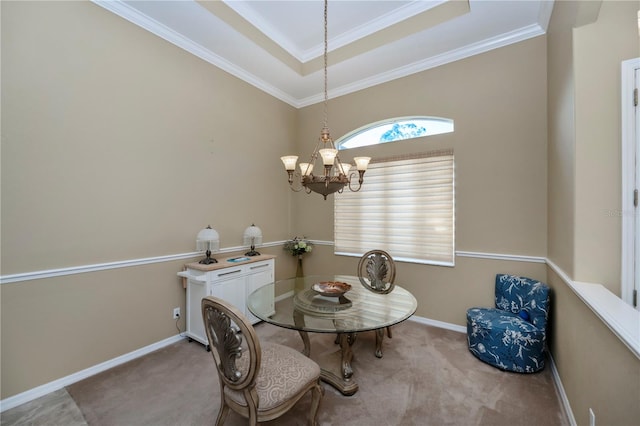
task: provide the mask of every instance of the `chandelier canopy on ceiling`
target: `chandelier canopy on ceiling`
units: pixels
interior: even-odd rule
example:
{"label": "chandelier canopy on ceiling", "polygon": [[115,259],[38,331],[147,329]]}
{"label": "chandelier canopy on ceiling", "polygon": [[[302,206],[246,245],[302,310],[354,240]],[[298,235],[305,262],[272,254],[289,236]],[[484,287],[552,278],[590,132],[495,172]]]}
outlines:
{"label": "chandelier canopy on ceiling", "polygon": [[[355,166],[358,173],[358,187],[351,186],[351,178],[355,175],[355,171],[351,171],[353,165],[341,162],[329,131],[327,115],[328,107],[327,68],[328,45],[327,28],[327,18],[328,0],[325,0],[324,5],[324,117],[322,130],[309,162],[299,164],[299,171],[295,170],[298,156],[289,155],[281,157],[288,175],[288,181],[292,190],[297,192],[305,188],[307,193],[315,192],[322,195],[326,201],[327,195],[337,192],[341,192],[346,185],[351,191],[356,192],[361,189],[364,174],[370,161],[370,157],[354,157]],[[321,157],[323,174],[313,175],[314,163]]]}

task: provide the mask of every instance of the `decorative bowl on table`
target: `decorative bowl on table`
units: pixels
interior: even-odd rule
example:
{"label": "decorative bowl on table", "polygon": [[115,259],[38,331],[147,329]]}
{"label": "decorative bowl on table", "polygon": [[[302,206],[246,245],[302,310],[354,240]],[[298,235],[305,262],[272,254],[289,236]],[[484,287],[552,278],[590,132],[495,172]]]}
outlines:
{"label": "decorative bowl on table", "polygon": [[311,288],[316,292],[323,296],[330,297],[339,297],[343,295],[351,289],[351,285],[343,282],[333,281],[324,281],[313,284]]}

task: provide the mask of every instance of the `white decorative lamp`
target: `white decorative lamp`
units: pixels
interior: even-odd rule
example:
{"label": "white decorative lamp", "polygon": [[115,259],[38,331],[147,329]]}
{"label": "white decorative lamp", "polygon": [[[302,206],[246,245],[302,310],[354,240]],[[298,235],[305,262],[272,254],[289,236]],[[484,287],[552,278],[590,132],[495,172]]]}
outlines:
{"label": "white decorative lamp", "polygon": [[262,244],[262,232],[260,228],[253,224],[246,228],[243,235],[244,237],[244,245],[250,245],[250,251],[244,254],[247,256],[256,256],[261,254],[255,250],[255,244]]}
{"label": "white decorative lamp", "polygon": [[207,264],[217,263],[217,260],[215,258],[211,258],[211,252],[219,250],[219,236],[218,232],[213,229],[208,225],[207,228],[203,229],[198,233],[196,242],[197,244],[197,251],[206,251],[206,257],[198,262],[201,264]]}

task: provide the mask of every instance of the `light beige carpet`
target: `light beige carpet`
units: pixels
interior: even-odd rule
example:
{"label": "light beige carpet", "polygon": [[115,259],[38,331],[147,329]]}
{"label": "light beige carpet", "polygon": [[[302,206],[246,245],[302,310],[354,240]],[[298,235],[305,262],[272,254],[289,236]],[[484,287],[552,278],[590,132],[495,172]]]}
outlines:
{"label": "light beige carpet", "polygon": [[[360,334],[354,346],[354,378],[360,386],[359,392],[349,397],[343,396],[327,384],[323,384],[326,392],[320,407],[319,423],[326,425],[569,425],[556,392],[549,365],[541,372],[530,375],[503,372],[479,361],[467,350],[465,334],[408,321],[393,327],[393,338],[384,341],[384,357],[380,360],[373,355],[374,337],[372,332]],[[66,390],[77,406],[87,425],[152,426],[213,425],[219,406],[219,386],[212,356],[197,342],[190,343],[185,340],[70,386]],[[47,404],[33,401],[30,407],[17,407],[2,414],[2,425],[22,424],[49,425],[78,424],[72,407],[59,412],[71,412],[72,419],[57,418],[54,410],[45,408]],[[261,339],[273,341],[302,349],[301,340],[297,332],[259,323],[255,328]],[[274,425],[305,425],[311,397],[305,397],[286,416],[268,423]],[[319,354],[335,348],[334,335],[312,334],[312,353]],[[247,424],[244,419],[231,412],[225,424],[230,426]]]}

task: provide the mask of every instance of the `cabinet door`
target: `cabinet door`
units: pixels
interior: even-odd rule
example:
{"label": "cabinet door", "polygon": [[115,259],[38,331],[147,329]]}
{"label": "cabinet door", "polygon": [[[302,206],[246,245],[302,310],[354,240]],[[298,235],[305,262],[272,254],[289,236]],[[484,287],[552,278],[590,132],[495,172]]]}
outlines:
{"label": "cabinet door", "polygon": [[233,305],[241,312],[244,314],[246,310],[245,305],[245,276],[241,274],[237,276],[231,276],[216,281],[211,284],[211,295],[220,298]]}
{"label": "cabinet door", "polygon": [[[254,291],[259,288],[274,281],[274,263],[272,259],[268,261],[262,262],[250,265],[249,274],[247,277],[246,296],[247,297]],[[265,299],[262,302],[269,306],[264,306],[264,309],[274,313],[274,297]],[[246,315],[253,325],[261,320],[256,317],[246,308]]]}

